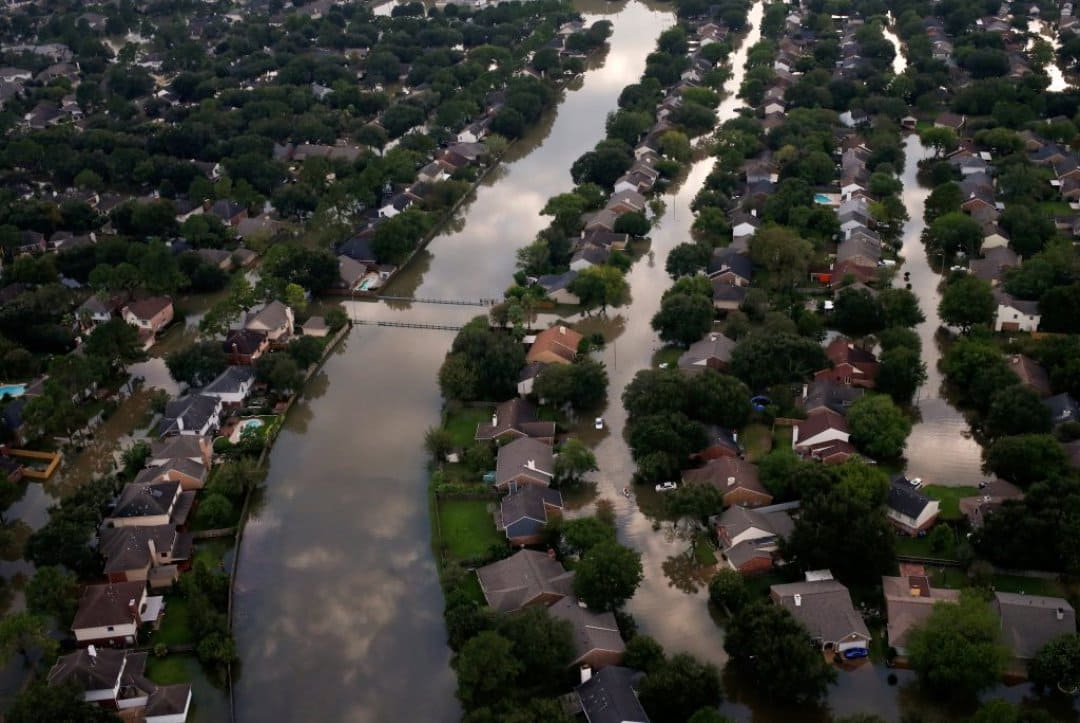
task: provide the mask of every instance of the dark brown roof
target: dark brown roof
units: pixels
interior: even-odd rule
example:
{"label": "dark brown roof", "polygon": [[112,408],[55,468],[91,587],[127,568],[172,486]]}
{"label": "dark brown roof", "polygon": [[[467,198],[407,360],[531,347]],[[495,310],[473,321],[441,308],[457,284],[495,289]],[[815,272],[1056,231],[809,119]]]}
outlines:
{"label": "dark brown roof", "polygon": [[490,607],[503,612],[509,612],[520,609],[544,594],[560,597],[568,596],[572,590],[573,572],[567,572],[559,561],[545,553],[526,549],[504,559],[478,569],[477,576]]}
{"label": "dark brown roof", "polygon": [[684,482],[691,484],[695,483],[710,484],[725,494],[741,489],[751,491],[765,496],[769,496],[759,479],[758,471],[756,466],[742,459],[735,457],[719,457],[708,462],[702,468],[687,470],[682,473],[682,478]]}
{"label": "dark brown roof", "polygon": [[167,308],[172,305],[172,299],[166,296],[160,296],[140,300],[129,303],[126,308],[128,312],[141,319],[150,319]]}
{"label": "dark brown roof", "polygon": [[72,624],[72,629],[82,629],[129,624],[134,620],[138,608],[146,589],[145,581],[113,583],[86,586],[81,594],[78,609]]}
{"label": "dark brown roof", "polygon": [[235,329],[228,333],[222,346],[226,354],[236,353],[243,355],[251,355],[260,349],[266,341],[267,337],[266,332],[249,329]]}
{"label": "dark brown roof", "polygon": [[48,682],[50,686],[73,684],[83,691],[93,691],[112,690],[117,686],[126,662],[127,651],[104,648],[95,648],[95,654],[91,654],[89,649],[81,649],[59,658],[48,674]]}

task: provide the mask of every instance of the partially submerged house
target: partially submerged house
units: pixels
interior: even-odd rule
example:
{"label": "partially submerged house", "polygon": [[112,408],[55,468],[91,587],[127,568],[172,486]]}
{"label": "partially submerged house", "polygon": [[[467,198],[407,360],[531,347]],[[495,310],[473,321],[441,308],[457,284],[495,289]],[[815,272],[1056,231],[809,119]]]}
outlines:
{"label": "partially submerged house", "polygon": [[627,668],[616,666],[608,666],[593,674],[591,669],[582,669],[582,684],[574,690],[587,723],[651,723],[636,694],[636,686],[644,674]]}
{"label": "partially submerged house", "polygon": [[706,369],[721,371],[726,370],[737,342],[718,332],[708,333],[702,340],[691,345],[680,357],[678,361],[678,369],[686,374],[696,374]]}
{"label": "partially submerged house", "polygon": [[505,533],[509,543],[514,546],[538,544],[544,540],[543,530],[550,520],[561,515],[563,508],[562,496],[558,490],[532,485],[527,485],[502,498],[495,515],[497,529]]}
{"label": "partially submerged house", "polygon": [[180,571],[188,566],[192,551],[192,538],[189,533],[179,532],[171,525],[121,527],[101,530],[98,549],[105,561],[105,574],[110,583],[147,581],[151,588],[168,587],[178,579]]}
{"label": "partially submerged house", "polygon": [[882,577],[882,584],[886,605],[887,631],[889,645],[901,656],[905,655],[908,635],[913,628],[922,624],[927,620],[935,604],[940,602],[953,603],[959,601],[959,591],[931,587],[929,578],[924,575],[911,575],[898,577]]}
{"label": "partially submerged house", "polygon": [[722,456],[708,461],[703,467],[683,471],[682,480],[685,485],[702,484],[712,485],[722,493],[724,506],[733,506],[758,507],[768,505],[772,502],[772,497],[761,483],[756,465],[736,457]]}
{"label": "partially submerged house", "polygon": [[612,612],[598,612],[590,610],[586,605],[571,596],[567,596],[550,606],[549,611],[553,617],[567,621],[571,627],[575,657],[571,664],[574,666],[587,665],[594,670],[621,663],[625,649],[625,645],[619,631],[615,616]]}
{"label": "partially submerged house", "polygon": [[892,525],[905,534],[914,537],[928,529],[936,522],[939,514],[939,502],[930,498],[902,475],[891,481],[886,500],[886,517]]}
{"label": "partially submerged house", "polygon": [[479,423],[474,438],[479,441],[506,441],[526,437],[534,438],[551,444],[555,439],[555,423],[539,420],[536,407],[525,399],[515,398],[499,404],[493,412],[490,423]]}
{"label": "partially submerged house", "polygon": [[1074,608],[1064,598],[1000,592],[995,592],[992,604],[1001,622],[1002,639],[1017,660],[1031,660],[1044,645],[1060,635],[1077,633]]}
{"label": "partially submerged house", "polygon": [[81,593],[77,610],[72,626],[74,637],[81,644],[104,644],[122,646],[129,646],[135,643],[139,627],[144,624],[156,624],[164,608],[164,597],[148,597],[146,581],[135,581],[87,585]]}
{"label": "partially submerged house", "polygon": [[169,525],[176,527],[182,527],[186,522],[194,503],[196,493],[192,491],[184,492],[180,483],[173,481],[163,481],[147,484],[127,483],[121,491],[109,515],[104,521],[105,527],[146,526]]}
{"label": "partially submerged house", "polygon": [[222,400],[218,397],[199,394],[194,394],[186,397],[168,402],[157,430],[159,437],[166,437],[174,435],[203,436],[212,436],[220,425],[223,408]]}
{"label": "partially submerged house", "polygon": [[526,355],[526,362],[533,362],[565,364],[571,364],[576,358],[579,345],[583,337],[580,333],[561,324],[549,328],[537,334]]}
{"label": "partially submerged house", "polygon": [[501,491],[512,491],[526,485],[550,486],[555,470],[555,456],[551,445],[543,441],[527,437],[522,437],[499,448],[496,463],[496,472],[495,487]]}
{"label": "partially submerged house", "polygon": [[987,517],[999,508],[1005,502],[1009,500],[1019,500],[1023,498],[1023,492],[1016,486],[1002,479],[993,479],[985,487],[979,490],[979,494],[969,497],[960,498],[958,503],[960,512],[965,515],[971,527],[975,529],[982,527]]}
{"label": "partially submerged house", "polygon": [[840,464],[855,454],[854,446],[849,442],[850,434],[845,418],[830,408],[821,408],[809,413],[806,418],[795,425],[793,431],[793,449],[802,456],[829,464]]}
{"label": "partially submerged house", "polygon": [[868,649],[871,636],[861,616],[855,609],[847,588],[836,580],[829,579],[774,585],[770,589],[770,597],[773,602],[786,608],[809,632],[813,641],[824,650],[842,653],[852,649]]}
{"label": "partially submerged house", "polygon": [[511,556],[477,569],[476,573],[486,600],[493,609],[502,612],[511,612],[536,604],[551,605],[572,593],[574,573],[567,571],[555,557],[554,551],[547,553],[524,549]]}
{"label": "partially submerged house", "polygon": [[776,564],[779,545],[794,530],[794,522],[790,513],[798,508],[799,502],[754,508],[734,506],[724,511],[714,523],[723,558],[729,567],[744,574],[768,571]]}
{"label": "partially submerged house", "polygon": [[287,341],[293,334],[295,320],[293,311],[290,307],[278,300],[273,300],[258,311],[248,314],[243,328],[264,332],[271,343]]}

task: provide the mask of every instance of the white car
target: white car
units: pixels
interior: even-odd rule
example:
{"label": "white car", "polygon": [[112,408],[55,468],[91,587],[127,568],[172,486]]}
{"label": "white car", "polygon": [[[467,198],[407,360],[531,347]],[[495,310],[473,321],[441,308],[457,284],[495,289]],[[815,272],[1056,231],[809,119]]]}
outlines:
{"label": "white car", "polygon": [[920,477],[916,477],[909,480],[910,485],[916,489],[922,488],[923,481]]}
{"label": "white car", "polygon": [[604,429],[604,421],[602,417],[596,417],[594,423],[594,428],[598,430]]}
{"label": "white car", "polygon": [[655,491],[660,492],[669,491],[677,489],[677,483],[671,481],[655,484]]}

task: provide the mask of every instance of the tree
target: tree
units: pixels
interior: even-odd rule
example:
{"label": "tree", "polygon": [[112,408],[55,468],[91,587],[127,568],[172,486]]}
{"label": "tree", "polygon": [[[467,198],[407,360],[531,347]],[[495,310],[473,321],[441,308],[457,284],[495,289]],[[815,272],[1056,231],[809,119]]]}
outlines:
{"label": "tree", "polygon": [[258,485],[262,478],[261,471],[248,464],[235,461],[227,461],[215,465],[207,488],[209,492],[221,495],[233,500],[240,500]]}
{"label": "tree", "polygon": [[203,341],[171,353],[166,356],[166,364],[173,379],[179,383],[183,383],[193,387],[202,387],[215,379],[228,365],[227,359],[219,342]]}
{"label": "tree", "polygon": [[867,394],[854,402],[848,410],[847,420],[851,433],[851,440],[858,448],[873,457],[885,459],[898,459],[903,452],[907,437],[911,430],[911,422],[887,395],[879,394]]}
{"label": "tree", "polygon": [[686,411],[687,415],[706,424],[715,424],[731,429],[738,429],[744,426],[749,419],[751,408],[750,404],[751,392],[745,384],[735,377],[707,369],[690,378],[687,384],[688,403]]}
{"label": "tree", "polygon": [[634,636],[627,642],[623,663],[627,667],[644,672],[648,674],[660,669],[666,662],[666,657],[662,646],[654,639],[646,635],[639,634]]}
{"label": "tree", "polygon": [[442,427],[429,427],[425,434],[425,448],[432,456],[435,461],[442,461],[453,450],[454,442],[452,434],[446,429]]}
{"label": "tree", "polygon": [[1080,635],[1073,633],[1055,638],[1042,647],[1028,665],[1028,678],[1040,691],[1059,691],[1073,695],[1080,686]]}
{"label": "tree", "polygon": [[756,688],[772,699],[792,703],[815,703],[825,696],[829,684],[835,680],[836,674],[813,643],[807,630],[782,606],[757,602],[745,608],[728,623],[724,646],[735,666],[751,680]]}
{"label": "tree", "polygon": [[965,275],[950,282],[943,292],[938,311],[942,320],[949,324],[960,327],[965,333],[975,324],[992,324],[996,312],[997,306],[989,283],[972,275]]}
{"label": "tree", "polygon": [[649,231],[651,226],[648,220],[643,213],[634,211],[620,215],[615,221],[613,225],[613,232],[621,234],[626,234],[636,237],[644,237]]}
{"label": "tree", "polygon": [[630,288],[621,271],[613,266],[602,264],[590,266],[580,272],[568,285],[568,290],[579,298],[581,304],[587,311],[600,305],[602,313],[606,313],[608,306],[617,308],[625,304],[629,299]]}
{"label": "tree", "polygon": [[812,244],[787,228],[770,224],[758,230],[750,240],[749,249],[750,257],[756,264],[769,272],[769,287],[775,290],[789,289],[806,279],[813,250]]}
{"label": "tree", "polygon": [[525,353],[521,345],[509,334],[493,330],[489,325],[486,316],[478,316],[472,320],[458,333],[451,347],[451,352],[440,371],[440,387],[445,397],[471,401],[481,399],[491,401],[501,401],[516,394],[518,377],[525,360]]}
{"label": "tree", "polygon": [[287,354],[276,353],[263,355],[256,360],[255,367],[256,378],[269,384],[271,388],[280,393],[290,392],[299,389],[303,381],[303,376],[299,367],[295,360]]}
{"label": "tree", "polygon": [[592,608],[600,610],[616,610],[628,599],[632,597],[643,577],[643,572],[640,554],[613,541],[607,541],[594,546],[580,562],[575,572],[574,587],[575,594]]}
{"label": "tree", "polygon": [[339,306],[334,306],[328,309],[324,315],[324,319],[331,333],[335,333],[345,326],[349,321],[347,313]]}
{"label": "tree", "polygon": [[878,390],[888,395],[899,405],[909,405],[917,389],[927,380],[926,366],[921,357],[919,348],[899,346],[883,351],[879,359],[879,371],[875,381]]}
{"label": "tree", "polygon": [[692,242],[684,242],[675,246],[669,254],[665,266],[665,270],[674,280],[682,276],[693,275],[705,268],[709,260],[709,249],[704,245]]}
{"label": "tree", "polygon": [[924,217],[927,223],[931,223],[938,218],[947,214],[959,213],[964,197],[959,185],[951,180],[935,187],[927,198],[925,206]]}
{"label": "tree", "polygon": [[556,479],[562,482],[578,482],[584,474],[598,470],[596,459],[592,451],[580,440],[576,438],[570,438],[560,446],[556,459],[555,468]]}
{"label": "tree", "polygon": [[498,632],[512,643],[515,656],[523,666],[519,678],[530,681],[554,680],[567,668],[574,658],[574,646],[571,626],[568,621],[552,616],[544,606],[529,607],[513,616],[504,617],[498,626]]}
{"label": "tree", "polygon": [[998,438],[991,444],[987,453],[986,466],[992,473],[1015,484],[1024,485],[1047,478],[1055,474],[1063,472],[1067,466],[1067,458],[1061,446],[1053,436],[1046,434],[1025,434]]}
{"label": "tree", "polygon": [[718,512],[723,509],[724,505],[722,492],[711,484],[684,484],[680,487],[668,494],[666,506],[671,515],[678,518],[685,517],[690,517],[700,520]]}
{"label": "tree", "polygon": [[317,362],[322,357],[323,351],[323,347],[319,340],[311,336],[300,336],[289,343],[285,350],[286,354],[294,360],[301,369],[306,369]]}
{"label": "tree", "polygon": [[923,145],[935,149],[935,157],[939,158],[947,155],[957,148],[958,144],[958,138],[956,133],[953,129],[945,127],[933,127],[922,130],[919,134]]}
{"label": "tree", "polygon": [[542,370],[534,382],[534,392],[539,399],[556,407],[569,406],[577,410],[596,408],[605,399],[608,380],[606,369],[602,363],[584,356],[570,365],[549,365]]}
{"label": "tree", "polygon": [[928,230],[928,238],[934,247],[950,255],[961,253],[973,258],[978,253],[981,246],[983,235],[981,227],[977,221],[970,216],[961,212],[953,211],[937,217],[931,224]]}
{"label": "tree", "polygon": [[712,328],[715,312],[711,298],[695,294],[678,293],[667,296],[662,300],[660,309],[653,317],[651,322],[652,328],[658,332],[661,339],[667,342],[687,346],[698,340]]}
{"label": "tree", "polygon": [[689,654],[681,653],[672,657],[646,675],[639,688],[639,698],[650,719],[656,723],[682,723],[702,707],[717,707],[722,699],[722,689],[719,671],[712,663],[703,663]]}
{"label": "tree", "polygon": [[97,326],[86,340],[84,348],[86,354],[99,357],[107,361],[110,367],[114,369],[141,360],[145,356],[135,327],[118,318],[114,318]]}
{"label": "tree", "polygon": [[881,330],[885,325],[882,306],[872,292],[866,289],[852,289],[848,288],[840,291],[836,298],[833,314],[833,323],[838,330],[849,336],[864,336]]}
{"label": "tree", "polygon": [[40,658],[46,661],[55,655],[57,643],[49,634],[49,625],[43,616],[27,611],[7,615],[0,619],[0,651],[6,657],[17,652],[22,656],[26,665],[31,664],[31,654],[36,651],[40,651]]}
{"label": "tree", "polygon": [[615,529],[598,518],[589,516],[577,518],[565,521],[561,524],[560,530],[562,541],[580,554],[585,555],[600,543],[615,541]]}
{"label": "tree", "polygon": [[505,700],[491,707],[485,707],[467,712],[461,723],[575,723],[575,718],[567,714],[559,700],[532,698],[525,701]]}
{"label": "tree", "polygon": [[669,414],[683,411],[689,406],[688,383],[684,374],[677,369],[645,369],[638,372],[624,390],[621,402],[632,420],[645,416]]}
{"label": "tree", "polygon": [[200,503],[197,513],[201,522],[211,529],[217,529],[230,526],[234,521],[234,511],[232,503],[224,495],[216,493],[209,493]]}
{"label": "tree", "polygon": [[773,385],[806,381],[815,371],[828,367],[829,362],[820,344],[814,340],[786,332],[776,333],[752,333],[740,342],[733,351],[730,366],[731,372],[746,383],[753,390],[763,390]]}
{"label": "tree", "polygon": [[910,290],[898,288],[882,289],[878,294],[877,299],[881,307],[884,326],[894,328],[908,328],[913,327],[925,321],[925,316],[919,307],[918,298]]}
{"label": "tree", "polygon": [[458,676],[457,696],[468,709],[484,703],[496,701],[512,683],[525,667],[513,651],[513,642],[496,632],[488,630],[481,632],[465,644],[453,662]]}
{"label": "tree", "polygon": [[78,582],[74,575],[68,571],[56,566],[45,566],[37,569],[33,576],[27,584],[25,592],[27,609],[34,614],[52,617],[61,627],[66,627],[74,617],[78,604],[80,589]]}
{"label": "tree", "polygon": [[710,602],[719,607],[725,608],[734,614],[739,612],[750,600],[750,595],[743,576],[735,570],[723,567],[713,576],[708,585]]}
{"label": "tree", "polygon": [[984,431],[991,437],[998,437],[1023,434],[1040,434],[1049,433],[1052,429],[1050,411],[1038,394],[1028,387],[1017,383],[997,391],[993,394],[983,427]]}
{"label": "tree", "polygon": [[706,707],[698,710],[687,720],[687,723],[733,723],[733,721],[719,712],[715,707]]}
{"label": "tree", "polygon": [[989,606],[982,598],[963,592],[958,603],[937,602],[926,621],[912,628],[908,635],[907,647],[909,663],[918,674],[921,682],[936,693],[948,696],[973,696],[998,683],[1009,655],[1000,638],[1000,624]]}
{"label": "tree", "polygon": [[48,685],[43,681],[39,681],[20,691],[5,716],[6,723],[39,723],[44,720],[53,723],[115,723],[116,713],[95,703],[85,702],[83,696],[85,691],[76,685]]}

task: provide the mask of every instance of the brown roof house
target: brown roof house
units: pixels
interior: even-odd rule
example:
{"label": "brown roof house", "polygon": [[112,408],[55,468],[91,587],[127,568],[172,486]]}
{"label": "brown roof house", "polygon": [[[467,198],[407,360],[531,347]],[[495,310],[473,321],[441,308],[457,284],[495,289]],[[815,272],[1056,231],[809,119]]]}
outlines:
{"label": "brown roof house", "polygon": [[83,700],[113,710],[121,710],[145,723],[184,723],[191,704],[192,693],[191,684],[157,685],[145,677],[145,669],[148,653],[121,650],[99,649],[92,645],[60,657],[48,673],[47,680],[49,686],[72,686],[81,691]]}
{"label": "brown roof house", "polygon": [[772,503],[772,497],[761,484],[756,466],[742,459],[735,457],[718,457],[710,460],[701,468],[682,471],[683,484],[710,484],[722,493],[725,506],[759,507]]}
{"label": "brown roof house", "polygon": [[135,643],[138,629],[144,623],[156,623],[164,609],[164,597],[148,597],[146,581],[135,581],[85,586],[82,592],[72,628],[76,640],[81,644],[131,645]]}
{"label": "brown roof house", "polygon": [[846,339],[837,338],[825,348],[826,355],[832,363],[832,367],[815,373],[814,380],[830,380],[842,384],[870,388],[874,386],[879,367],[877,360],[873,353],[855,346]]}
{"label": "brown roof house", "polygon": [[103,529],[100,536],[99,551],[106,561],[104,572],[110,583],[142,581],[149,581],[151,588],[165,587],[174,583],[178,578],[181,569],[188,567],[192,549],[191,534],[178,532],[171,524],[145,527],[124,527]]}
{"label": "brown roof house", "polygon": [[124,486],[109,516],[104,521],[106,527],[150,526],[167,525],[179,527],[185,524],[194,502],[196,492],[184,492],[180,483],[173,481],[163,481],[147,484],[128,483]]}
{"label": "brown roof house", "polygon": [[729,508],[720,515],[715,525],[723,556],[728,566],[741,573],[746,574],[767,571],[774,566],[781,541],[787,538],[795,526],[790,513],[798,509],[799,503],[793,502],[763,507],[751,508],[735,506]]}
{"label": "brown roof house", "polygon": [[1024,355],[1017,354],[1009,357],[1009,367],[1019,379],[1021,384],[1029,388],[1043,398],[1051,396],[1052,390],[1048,376],[1044,368],[1036,361]]}
{"label": "brown roof house", "polygon": [[610,612],[597,612],[589,610],[585,604],[576,600],[571,596],[567,596],[550,606],[549,611],[552,616],[570,622],[575,652],[575,657],[571,665],[576,666],[587,665],[594,670],[621,663],[625,649],[614,614]]}
{"label": "brown roof house", "polygon": [[845,417],[829,408],[820,408],[808,414],[807,419],[801,421],[793,428],[793,450],[802,455],[829,464],[839,464],[855,454],[855,449],[849,441],[850,436]]}
{"label": "brown roof house", "polygon": [[174,319],[174,307],[171,299],[166,296],[160,296],[134,301],[123,307],[121,314],[123,319],[129,324],[136,327],[146,349],[153,344],[154,337]]}
{"label": "brown roof house", "polygon": [[770,589],[770,597],[773,602],[786,608],[809,632],[813,641],[826,651],[844,652],[855,649],[868,650],[870,634],[860,614],[855,610],[848,589],[828,575],[828,579],[817,579],[817,574],[808,572],[806,577],[815,579],[804,582],[774,585]]}
{"label": "brown roof house", "polygon": [[562,496],[558,490],[532,485],[527,485],[503,498],[495,515],[497,530],[504,532],[511,545],[519,546],[539,544],[544,540],[543,529],[551,519],[561,515],[563,508]]}
{"label": "brown roof house", "polygon": [[925,574],[899,577],[882,577],[882,583],[886,606],[888,643],[900,656],[906,655],[907,638],[911,629],[925,622],[937,602],[956,603],[959,599],[959,592],[955,590],[932,588]]}
{"label": "brown roof house", "polygon": [[251,329],[234,329],[228,333],[222,345],[223,350],[230,364],[237,364],[250,365],[270,349],[270,341],[265,332]]}
{"label": "brown roof house", "polygon": [[736,345],[735,341],[718,332],[713,332],[708,334],[701,340],[692,344],[680,357],[678,361],[678,369],[686,374],[697,374],[706,369],[713,369],[719,371],[726,370],[730,361],[732,352]]}
{"label": "brown roof house", "polygon": [[1015,658],[1022,660],[1031,660],[1043,646],[1053,639],[1062,635],[1076,633],[1075,610],[1064,598],[1035,595],[995,592],[993,606],[1001,621],[1002,640],[1011,650]]}
{"label": "brown roof house", "polygon": [[556,423],[540,421],[535,406],[520,397],[499,404],[493,412],[490,423],[478,424],[474,439],[481,441],[503,441],[526,437],[534,438],[551,444],[554,440]]}
{"label": "brown roof house", "polygon": [[525,361],[532,362],[568,364],[573,362],[576,357],[579,344],[583,338],[581,334],[563,325],[556,325],[538,334],[528,351]]}
{"label": "brown roof house", "polygon": [[512,612],[536,604],[551,605],[572,593],[574,572],[568,572],[556,558],[553,551],[547,553],[524,549],[509,557],[480,568],[476,572],[482,590],[489,605],[499,612]]}
{"label": "brown roof house", "polygon": [[145,468],[138,473],[133,481],[137,484],[148,484],[161,481],[179,481],[184,491],[202,489],[205,485],[208,475],[208,470],[202,463],[182,458],[173,459],[162,465]]}
{"label": "brown roof house", "polygon": [[147,461],[147,466],[161,466],[174,459],[186,459],[196,462],[201,462],[204,466],[209,467],[211,463],[212,449],[210,437],[190,435],[181,435],[152,441],[150,455]]}
{"label": "brown roof house", "polygon": [[499,448],[496,464],[496,474],[495,487],[501,491],[513,491],[524,485],[550,486],[555,470],[555,456],[551,445],[537,439],[522,437]]}

